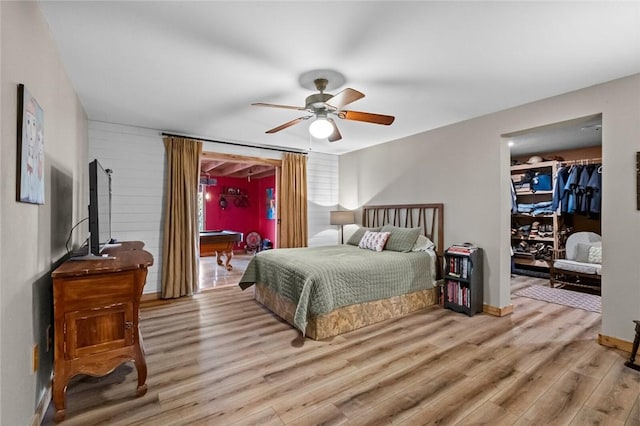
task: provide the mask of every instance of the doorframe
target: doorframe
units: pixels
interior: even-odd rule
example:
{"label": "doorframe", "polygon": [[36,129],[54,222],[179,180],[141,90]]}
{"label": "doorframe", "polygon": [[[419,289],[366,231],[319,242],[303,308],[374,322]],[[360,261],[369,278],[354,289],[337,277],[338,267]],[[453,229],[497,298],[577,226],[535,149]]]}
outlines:
{"label": "doorframe", "polygon": [[273,243],[273,248],[279,247],[280,231],[280,221],[279,194],[281,178],[282,163],[282,159],[273,159],[269,158],[248,156],[236,154],[227,154],[211,151],[202,151],[199,161],[200,165],[203,158],[226,161],[229,162],[244,163],[254,165],[266,165],[274,167],[275,171],[275,186],[276,208],[275,240]]}
{"label": "doorframe", "polygon": [[[500,134],[501,154],[501,160],[507,158],[509,162],[501,161],[501,163],[504,167],[503,172],[508,177],[506,182],[510,181],[511,176],[510,163],[513,158],[510,145],[508,144],[509,140],[515,137],[555,128],[559,129],[577,124],[589,122],[595,119],[599,119],[602,127],[604,120],[604,115],[602,111],[597,113],[543,124],[521,130]],[[597,145],[575,148],[568,147],[555,150],[551,152],[544,152],[537,154],[533,153],[528,155],[554,155],[581,149],[588,150],[596,146]],[[508,209],[503,209],[503,214],[508,217],[508,223],[511,224],[511,202],[505,191],[506,206],[509,205]],[[603,133],[600,133],[600,147],[602,164],[604,161],[604,155],[603,155],[605,139]],[[600,217],[600,236],[603,236],[602,227],[603,218],[607,207],[602,203]],[[511,302],[511,262],[509,262],[509,275],[508,286],[509,302]],[[510,232],[508,232],[509,237],[508,242],[508,253],[511,249],[512,240],[511,242]],[[603,286],[601,288],[601,298],[604,298]],[[526,155],[515,155],[515,157],[525,157]],[[574,161],[571,158],[566,161]],[[501,288],[501,291],[506,289]]]}

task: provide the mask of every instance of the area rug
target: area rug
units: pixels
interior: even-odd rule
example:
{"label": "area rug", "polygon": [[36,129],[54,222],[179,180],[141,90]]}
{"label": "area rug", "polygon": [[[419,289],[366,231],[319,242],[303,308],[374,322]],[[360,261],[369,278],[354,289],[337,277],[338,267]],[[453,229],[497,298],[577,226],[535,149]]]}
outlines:
{"label": "area rug", "polygon": [[538,285],[533,285],[520,290],[513,293],[516,295],[535,299],[557,304],[599,313],[601,313],[601,296],[583,293],[567,290]]}

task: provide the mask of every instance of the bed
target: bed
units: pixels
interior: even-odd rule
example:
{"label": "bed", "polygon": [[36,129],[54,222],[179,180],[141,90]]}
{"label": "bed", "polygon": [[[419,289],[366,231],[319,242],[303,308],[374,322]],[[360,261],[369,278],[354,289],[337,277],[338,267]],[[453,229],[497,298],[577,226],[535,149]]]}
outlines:
{"label": "bed", "polygon": [[[392,318],[402,316],[437,303],[436,281],[442,276],[440,268],[443,249],[443,204],[418,204],[411,205],[364,206],[362,210],[362,227],[349,239],[348,244],[303,248],[269,250],[258,253],[249,263],[239,285],[244,290],[253,286],[256,300],[310,338],[321,340]],[[388,239],[382,252],[358,247],[357,243],[366,231],[376,232],[376,237],[389,232]]]}

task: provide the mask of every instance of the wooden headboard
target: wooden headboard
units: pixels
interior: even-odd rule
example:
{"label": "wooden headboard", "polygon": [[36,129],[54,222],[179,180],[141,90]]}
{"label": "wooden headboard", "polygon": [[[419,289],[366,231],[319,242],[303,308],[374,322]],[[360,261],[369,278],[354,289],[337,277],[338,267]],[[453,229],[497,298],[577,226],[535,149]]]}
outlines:
{"label": "wooden headboard", "polygon": [[376,227],[386,225],[390,225],[409,228],[412,227],[422,227],[425,236],[435,243],[435,251],[439,256],[443,256],[445,248],[444,243],[443,214],[443,203],[436,204],[391,205],[363,206],[362,221],[362,225],[366,227]]}

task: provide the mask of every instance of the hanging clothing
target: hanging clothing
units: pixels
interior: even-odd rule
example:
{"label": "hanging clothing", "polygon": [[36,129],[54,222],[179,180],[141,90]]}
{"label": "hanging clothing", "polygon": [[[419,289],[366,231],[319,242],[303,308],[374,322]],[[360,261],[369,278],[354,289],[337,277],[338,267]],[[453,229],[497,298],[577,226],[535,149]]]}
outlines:
{"label": "hanging clothing", "polygon": [[601,186],[602,166],[598,164],[598,167],[594,169],[587,184],[588,204],[588,214],[593,215],[598,215],[601,211]]}
{"label": "hanging clothing", "polygon": [[562,212],[566,212],[568,200],[568,197],[564,190],[567,180],[569,176],[569,167],[561,167],[557,169],[556,174],[555,182],[553,190],[552,206],[552,210],[556,212],[559,216]]}
{"label": "hanging clothing", "polygon": [[586,215],[589,209],[588,205],[587,188],[593,166],[580,166],[581,168],[580,178],[577,186],[575,190],[576,192],[576,213],[584,214]]}
{"label": "hanging clothing", "polygon": [[556,180],[553,195],[553,202],[552,207],[557,214],[567,213],[593,216],[600,213],[601,203],[601,174],[602,168],[600,164],[592,164],[588,165],[573,165],[569,167],[563,166],[558,168],[556,175]]}
{"label": "hanging clothing", "polygon": [[564,190],[568,198],[566,213],[575,213],[577,206],[576,189],[580,179],[581,167],[577,166],[572,166],[570,172],[569,177],[565,185]]}

